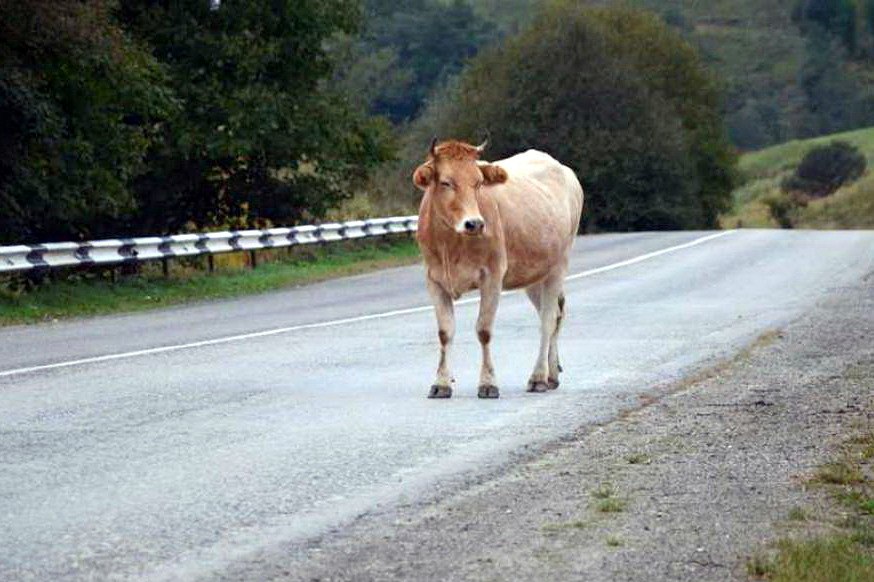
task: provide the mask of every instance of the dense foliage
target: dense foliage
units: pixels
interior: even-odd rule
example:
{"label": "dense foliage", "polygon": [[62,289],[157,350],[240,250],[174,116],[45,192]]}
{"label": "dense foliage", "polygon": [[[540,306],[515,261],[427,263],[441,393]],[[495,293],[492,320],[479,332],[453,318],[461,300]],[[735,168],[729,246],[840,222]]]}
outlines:
{"label": "dense foliage", "polygon": [[[613,0],[411,0],[89,0],[0,0],[0,244],[261,225],[412,209],[409,170],[433,135],[479,139],[491,132],[494,157],[536,146],[575,166],[589,191],[589,229],[673,228],[711,226],[726,203],[734,160],[723,131],[723,116],[733,145],[741,149],[874,124],[874,0]],[[651,8],[658,17],[632,9],[586,9],[597,3]]]}
{"label": "dense foliage", "polygon": [[794,173],[785,180],[782,186],[785,191],[798,192],[811,197],[819,197],[826,196],[836,191],[844,185],[853,182],[863,175],[867,166],[867,159],[860,149],[845,141],[836,141],[826,145],[815,147],[804,156]]}
{"label": "dense foliage", "polygon": [[479,49],[496,40],[502,33],[502,29],[492,24],[475,11],[471,3],[466,0],[411,0],[403,3],[390,0],[365,0],[366,25],[362,34],[354,40],[350,62],[341,74],[343,88],[352,94],[361,95],[374,113],[386,116],[394,122],[402,122],[415,118],[432,92],[461,71],[467,59],[475,55]]}
{"label": "dense foliage", "polygon": [[161,141],[162,124],[176,111],[177,103],[165,85],[165,77],[154,58],[124,35],[111,16],[112,2],[99,0],[85,3],[75,0],[0,0],[0,242],[36,241],[43,238],[60,239],[105,233],[137,207],[130,183],[144,169],[143,160],[147,152]]}
{"label": "dense foliage", "polygon": [[[332,63],[323,45],[336,32],[354,33],[359,17],[357,3],[344,0],[297,0],[288,3],[269,0],[226,1],[214,12],[201,0],[144,3],[140,0],[122,0],[122,20],[134,33],[154,47],[154,56],[167,65],[173,90],[185,106],[177,129],[167,136],[166,147],[150,160],[150,172],[140,178],[138,188],[152,196],[142,221],[152,228],[179,228],[179,212],[198,223],[224,223],[244,216],[254,222],[273,221],[291,222],[307,216],[317,216],[344,196],[350,182],[361,175],[361,170],[387,157],[381,126],[350,108],[340,96],[324,90],[319,83],[331,73]],[[176,187],[166,189],[168,178]]]}
{"label": "dense foliage", "polygon": [[354,33],[361,15],[354,0],[225,0],[217,11],[205,0],[0,0],[0,110],[1,114],[0,239],[15,242],[176,231],[190,223],[198,227],[285,222],[316,216],[345,196],[369,168],[390,156],[387,125],[366,115],[324,84],[333,71],[326,44],[337,33]]}
{"label": "dense foliage", "polygon": [[490,158],[499,158],[530,147],[546,151],[575,168],[587,192],[586,226],[591,229],[664,229],[714,226],[717,214],[727,206],[732,184],[733,154],[723,133],[717,88],[693,49],[654,16],[629,10],[582,9],[569,2],[552,4],[529,30],[475,59],[463,76],[456,96],[442,105],[435,126],[442,135],[476,139],[491,134]]}
{"label": "dense foliage", "polygon": [[807,34],[823,32],[832,36],[839,40],[852,58],[862,58],[874,56],[874,0],[797,0],[792,16],[795,23]]}
{"label": "dense foliage", "polygon": [[874,0],[667,0],[635,0],[635,4],[644,6],[659,13],[701,51],[705,64],[722,77],[726,87],[725,113],[731,139],[740,149],[755,149],[777,143],[874,125]]}

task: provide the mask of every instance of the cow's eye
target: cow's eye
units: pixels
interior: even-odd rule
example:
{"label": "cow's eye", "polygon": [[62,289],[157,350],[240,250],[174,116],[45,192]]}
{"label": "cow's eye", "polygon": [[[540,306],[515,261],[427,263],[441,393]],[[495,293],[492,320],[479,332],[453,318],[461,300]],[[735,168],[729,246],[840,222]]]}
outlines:
{"label": "cow's eye", "polygon": [[452,183],[447,181],[441,181],[440,185],[444,188],[451,189],[452,187]]}

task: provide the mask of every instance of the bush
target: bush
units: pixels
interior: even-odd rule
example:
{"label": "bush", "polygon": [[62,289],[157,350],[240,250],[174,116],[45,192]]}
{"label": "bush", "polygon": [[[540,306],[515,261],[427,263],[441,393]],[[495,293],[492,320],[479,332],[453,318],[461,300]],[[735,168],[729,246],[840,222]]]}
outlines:
{"label": "bush", "polygon": [[762,202],[768,210],[771,216],[781,228],[789,229],[793,228],[796,222],[799,209],[807,205],[805,200],[790,193],[780,192],[778,191],[762,198]]}
{"label": "bush", "polygon": [[357,0],[248,0],[244,2],[222,2],[219,10],[210,10],[208,1],[143,2],[139,0],[120,0],[120,20],[135,38],[152,48],[153,55],[167,70],[170,86],[183,105],[180,115],[165,127],[163,148],[152,150],[147,169],[133,184],[140,205],[132,227],[147,233],[174,232],[190,221],[202,228],[241,221],[249,225],[288,224],[315,219],[347,197],[377,164],[393,156],[388,122],[370,117],[326,84],[335,64],[327,45],[337,33],[354,34],[361,18]]}
{"label": "bush", "polygon": [[799,192],[814,198],[828,196],[844,185],[855,181],[864,174],[867,164],[865,156],[858,148],[847,142],[841,141],[835,141],[830,144],[814,148],[805,155],[793,174],[786,179],[782,185],[783,190],[789,192]]}
{"label": "bush", "polygon": [[[724,133],[716,84],[704,68],[695,50],[652,14],[628,9],[586,9],[569,2],[550,4],[530,29],[475,58],[446,102],[436,101],[424,118],[440,137],[479,140],[488,133],[491,137],[490,160],[535,148],[549,153],[576,171],[587,193],[585,224],[587,230],[625,230],[703,228],[715,226],[717,214],[727,208],[732,187],[735,157]],[[424,140],[419,147],[423,155],[427,144]]]}
{"label": "bush", "polygon": [[349,195],[378,163],[392,157],[393,141],[387,122],[369,116],[326,85],[335,64],[326,44],[339,33],[355,33],[360,16],[358,0],[253,0],[221,3],[217,11],[205,0],[165,1],[111,0],[0,0],[0,244],[143,235],[178,231],[190,224],[205,228],[227,224],[244,226],[312,220]]}
{"label": "bush", "polygon": [[112,0],[35,0],[9,2],[0,0],[0,244],[49,241],[121,234],[117,231],[118,222],[137,205],[128,183],[143,172],[146,153],[160,143],[160,126],[175,109],[175,102],[164,86],[165,78],[156,60],[124,34],[112,17]]}

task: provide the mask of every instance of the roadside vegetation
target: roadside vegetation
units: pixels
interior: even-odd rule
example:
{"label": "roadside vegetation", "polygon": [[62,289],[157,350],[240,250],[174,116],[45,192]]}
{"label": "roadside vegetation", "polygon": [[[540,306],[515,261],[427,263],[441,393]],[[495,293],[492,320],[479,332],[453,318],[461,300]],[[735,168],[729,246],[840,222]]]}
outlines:
{"label": "roadside vegetation", "polygon": [[752,578],[777,582],[859,582],[874,580],[874,433],[869,429],[847,442],[839,457],[820,467],[810,481],[810,488],[824,490],[833,502],[830,513],[797,507],[787,516],[790,521],[803,523],[805,527],[830,532],[809,537],[788,537],[778,541],[771,552],[756,555],[748,561],[747,570]]}
{"label": "roadside vegetation", "polygon": [[430,135],[456,136],[475,142],[489,136],[488,159],[502,158],[532,147],[546,152],[575,169],[588,193],[583,228],[588,231],[658,230],[714,227],[718,213],[727,209],[734,180],[735,157],[719,113],[719,87],[693,47],[654,14],[625,8],[582,8],[576,2],[554,2],[542,10],[529,28],[473,59],[450,94],[434,102],[411,132],[410,163],[422,162]]}
{"label": "roadside vegetation", "polygon": [[[799,203],[780,188],[811,144],[838,138],[858,147],[872,164],[874,136],[868,129],[745,155],[737,172],[737,150],[874,124],[874,0],[615,1],[479,0],[344,0],[139,2],[135,0],[0,0],[0,244],[23,244],[297,224],[416,212],[418,195],[410,183],[411,168],[420,163],[433,136],[479,141],[490,136],[489,160],[534,147],[549,152],[580,174],[587,192],[586,232],[747,226],[858,227],[874,225],[874,179],[870,172],[829,194]],[[4,316],[16,321],[50,318],[60,313],[90,313],[91,307],[52,307],[35,299],[72,292],[97,294],[92,312],[141,308],[136,300],[108,299],[137,284],[127,280],[106,288],[106,278],[61,275],[36,287],[0,282],[6,314],[31,304],[31,315]],[[220,296],[215,277],[209,283],[185,284],[178,300]],[[265,274],[241,272],[233,288],[261,290]],[[176,292],[164,287],[165,302]]]}
{"label": "roadside vegetation", "polygon": [[872,106],[874,62],[874,3],[867,0],[665,0],[634,0],[635,5],[641,5],[657,12],[698,48],[709,68],[718,74],[724,84],[726,121],[732,142],[742,150],[753,150],[788,141],[841,132],[874,124],[874,110]]}
{"label": "roadside vegetation", "polygon": [[[743,155],[738,162],[742,185],[733,192],[732,209],[721,217],[720,222],[724,228],[744,227],[845,229],[874,227],[874,152],[874,127],[850,132],[825,136],[809,140],[795,141]],[[867,168],[862,175],[851,171],[846,182],[829,192],[798,195],[799,190],[792,188],[798,170],[806,156],[834,144],[848,144],[863,159]]]}
{"label": "roadside vegetation", "polygon": [[[870,0],[615,1],[479,0],[417,0],[402,3],[379,0],[209,2],[139,2],[135,0],[0,0],[0,245],[299,224],[338,214],[350,218],[415,209],[416,197],[408,177],[434,135],[476,140],[492,135],[491,158],[531,147],[545,148],[580,173],[589,194],[588,230],[615,230],[713,227],[718,213],[726,213],[734,170],[734,147],[742,150],[874,124],[874,3]],[[809,213],[816,224],[840,223],[846,217],[814,207]]]}
{"label": "roadside vegetation", "polygon": [[318,248],[298,247],[288,250],[261,251],[257,268],[247,267],[247,254],[219,255],[215,257],[216,272],[206,273],[204,258],[175,260],[171,264],[170,277],[163,277],[159,263],[145,264],[139,274],[121,275],[112,283],[109,271],[56,275],[57,279],[36,284],[22,278],[0,281],[0,325],[43,322],[64,318],[146,310],[199,300],[224,298],[265,292],[291,286],[308,284],[331,278],[353,275],[384,268],[414,263],[419,259],[418,247],[410,239],[338,243]]}

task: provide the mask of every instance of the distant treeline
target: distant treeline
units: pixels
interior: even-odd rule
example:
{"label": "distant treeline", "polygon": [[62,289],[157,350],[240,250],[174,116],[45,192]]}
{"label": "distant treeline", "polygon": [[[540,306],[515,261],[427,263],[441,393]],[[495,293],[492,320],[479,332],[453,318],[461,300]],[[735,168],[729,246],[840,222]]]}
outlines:
{"label": "distant treeline", "polygon": [[874,0],[668,0],[632,0],[632,4],[654,10],[701,51],[705,64],[720,76],[725,89],[725,115],[731,141],[742,150],[756,149],[795,139],[801,139],[874,125]]}
{"label": "distant treeline", "polygon": [[[732,187],[734,158],[728,136],[743,148],[810,132],[830,131],[864,123],[871,114],[858,73],[870,57],[871,0],[796,0],[728,2],[740,12],[778,14],[810,46],[787,93],[775,93],[772,85],[725,65],[734,53],[699,41],[703,4],[689,0],[636,2],[657,9],[659,16],[633,9],[589,9],[584,2],[529,0],[222,0],[218,6],[207,0],[0,0],[0,244],[160,233],[317,220],[353,194],[368,200],[359,211],[413,210],[409,174],[433,135],[475,140],[492,135],[491,158],[530,147],[542,148],[575,167],[588,191],[587,229],[687,228],[712,226]],[[853,58],[857,64],[853,78],[842,66]],[[827,62],[832,54],[841,54],[838,67]],[[752,89],[744,90],[739,77],[748,78]]]}
{"label": "distant treeline", "polygon": [[[718,75],[724,98],[722,105],[731,141],[742,150],[755,149],[794,139],[800,139],[874,125],[874,0],[634,0],[578,0],[578,6],[633,6],[653,11],[699,51],[706,66]],[[372,111],[386,114],[395,121],[416,119],[424,103],[435,100],[434,92],[464,67],[463,59],[495,44],[526,27],[549,1],[545,0],[418,0],[407,2],[366,0],[367,14],[365,31],[356,44],[364,57],[349,61],[347,79],[356,94],[371,99]]]}

